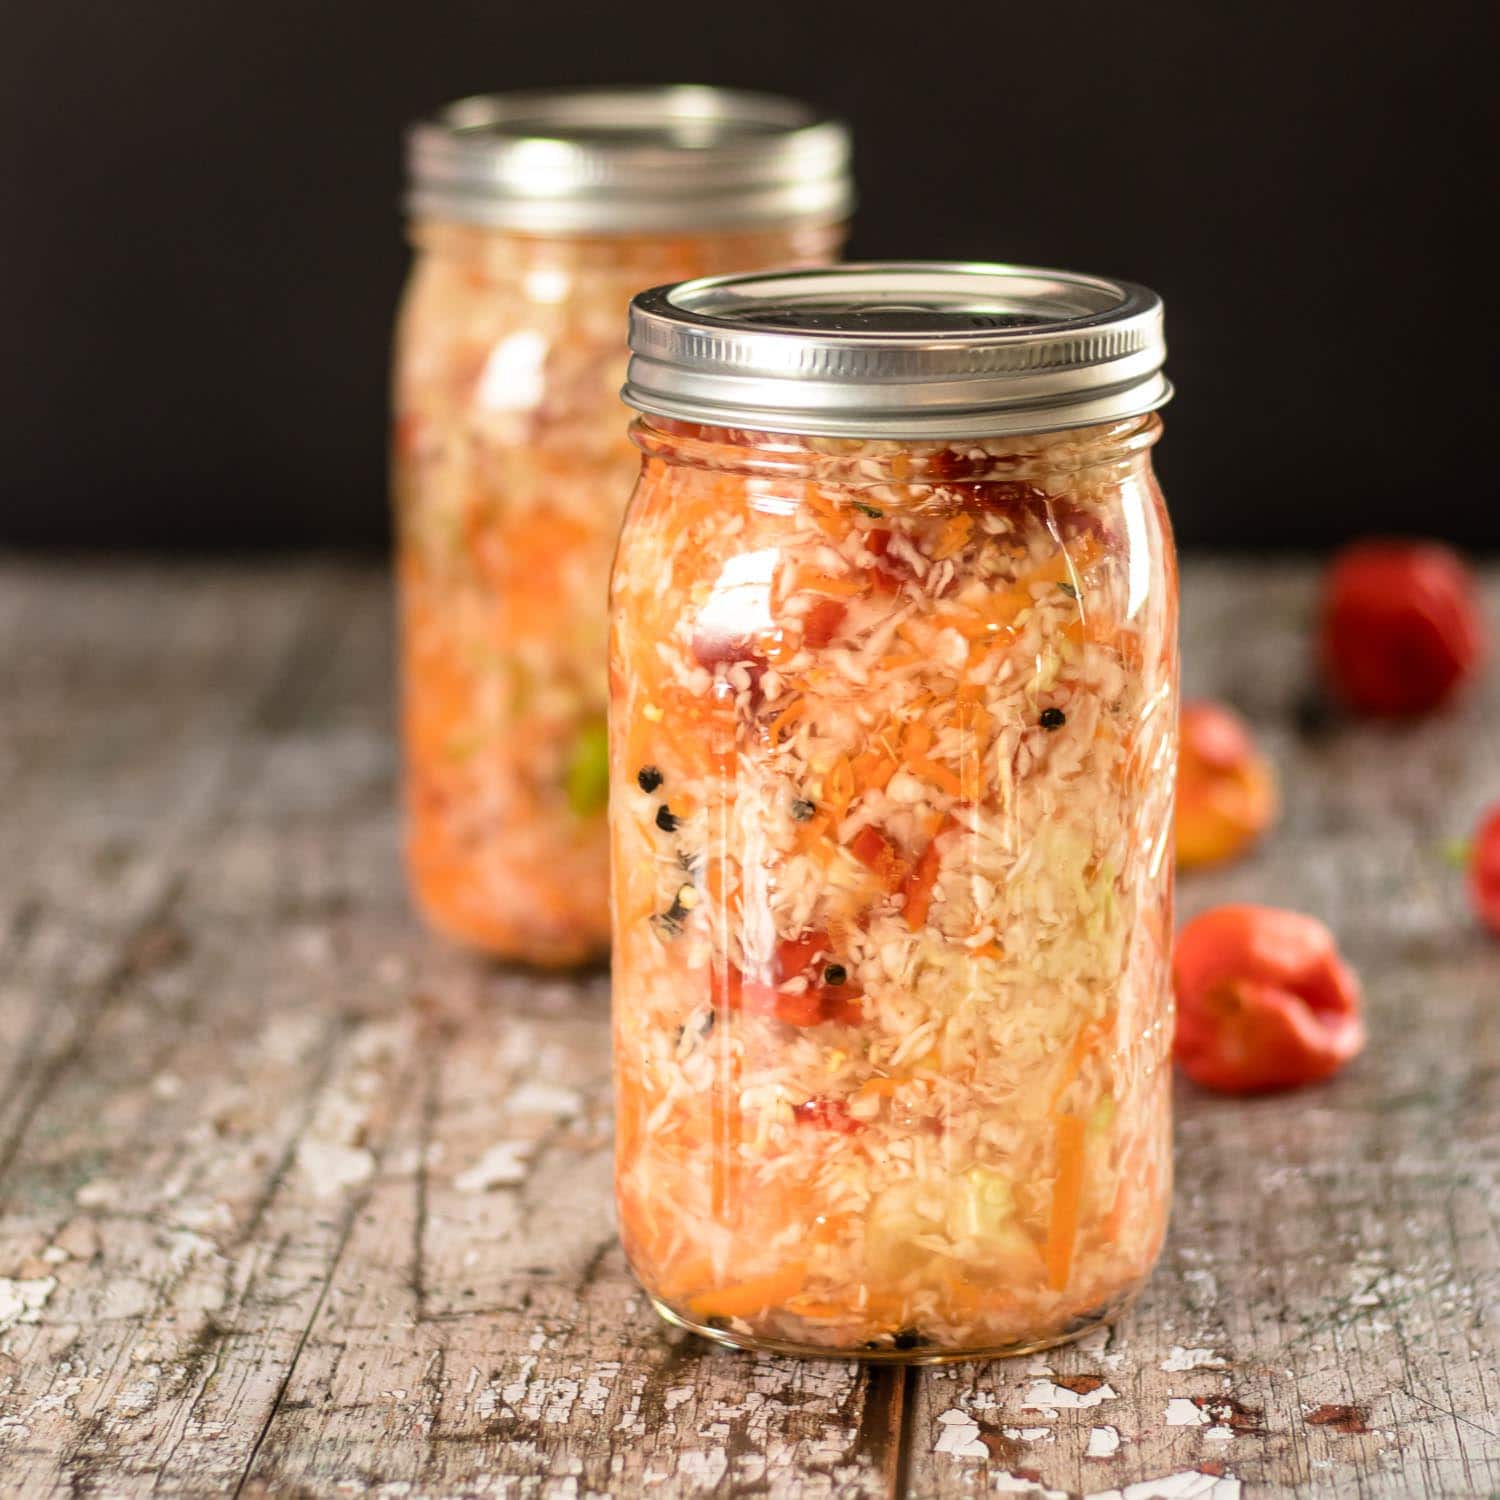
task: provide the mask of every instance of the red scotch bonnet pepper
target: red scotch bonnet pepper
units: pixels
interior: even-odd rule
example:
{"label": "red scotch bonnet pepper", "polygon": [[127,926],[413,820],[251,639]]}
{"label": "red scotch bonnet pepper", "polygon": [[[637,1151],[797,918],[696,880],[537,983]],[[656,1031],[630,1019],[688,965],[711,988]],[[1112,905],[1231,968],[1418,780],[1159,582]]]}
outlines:
{"label": "red scotch bonnet pepper", "polygon": [[1332,690],[1347,706],[1358,713],[1387,718],[1414,718],[1445,705],[1475,673],[1485,653],[1485,636],[1473,579],[1459,556],[1439,544],[1375,540],[1349,546],[1334,561],[1325,579],[1321,630],[1322,664]]}
{"label": "red scotch bonnet pepper", "polygon": [[1277,809],[1275,783],[1268,761],[1257,748],[1243,719],[1224,705],[1207,700],[1184,702],[1180,717],[1180,749],[1175,816],[1177,866],[1183,869],[1231,860],[1254,842],[1273,823]]}
{"label": "red scotch bonnet pepper", "polygon": [[1500,803],[1496,803],[1483,817],[1476,832],[1469,856],[1469,888],[1475,911],[1486,927],[1500,937]]}
{"label": "red scotch bonnet pepper", "polygon": [[1217,907],[1190,921],[1178,935],[1174,959],[1174,981],[1177,997],[1176,1060],[1188,1076],[1203,1087],[1231,1093],[1258,1093],[1288,1089],[1329,1077],[1363,1049],[1366,1040],[1361,991],[1357,977],[1340,957],[1330,931],[1314,918],[1282,909],[1246,904]]}

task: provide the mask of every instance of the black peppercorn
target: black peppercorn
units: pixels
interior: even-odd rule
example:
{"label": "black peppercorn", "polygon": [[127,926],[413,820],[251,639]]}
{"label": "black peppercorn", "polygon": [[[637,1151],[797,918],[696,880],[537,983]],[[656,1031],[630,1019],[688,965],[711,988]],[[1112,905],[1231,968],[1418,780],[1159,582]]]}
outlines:
{"label": "black peppercorn", "polygon": [[824,967],[823,976],[824,983],[831,986],[836,986],[844,984],[848,978],[846,968],[842,964],[832,963]]}
{"label": "black peppercorn", "polygon": [[902,1329],[894,1337],[893,1341],[895,1349],[908,1350],[921,1346],[924,1341],[922,1337],[915,1329]]}
{"label": "black peppercorn", "polygon": [[664,778],[662,773],[655,765],[648,765],[641,768],[637,774],[637,783],[642,791],[649,794],[657,790],[662,784]]}
{"label": "black peppercorn", "polygon": [[680,820],[665,803],[658,808],[655,818],[656,826],[664,832],[674,832],[678,828]]}
{"label": "black peppercorn", "polygon": [[803,822],[809,821],[815,815],[816,807],[812,801],[800,798],[794,800],[791,805],[791,815],[794,821]]}
{"label": "black peppercorn", "polygon": [[1041,713],[1039,722],[1043,728],[1049,731],[1054,731],[1064,726],[1067,717],[1063,711],[1055,707],[1049,707]]}

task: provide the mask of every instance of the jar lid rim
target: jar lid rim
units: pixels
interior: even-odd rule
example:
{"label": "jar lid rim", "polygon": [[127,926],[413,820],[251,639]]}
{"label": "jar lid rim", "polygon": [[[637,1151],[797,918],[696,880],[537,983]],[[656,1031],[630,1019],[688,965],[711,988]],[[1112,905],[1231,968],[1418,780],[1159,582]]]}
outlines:
{"label": "jar lid rim", "polygon": [[618,234],[746,227],[815,218],[833,220],[847,216],[852,206],[849,133],[843,123],[802,102],[772,94],[685,84],[664,86],[529,90],[461,98],[411,126],[406,136],[407,210],[415,218],[445,219],[525,232]]}
{"label": "jar lid rim", "polygon": [[630,312],[630,363],[623,398],[639,411],[689,420],[820,436],[988,436],[1074,426],[1143,414],[1164,404],[1172,392],[1164,374],[1163,304],[1157,294],[1135,282],[1046,268],[975,262],[890,262],[707,278],[649,289],[633,299]]}

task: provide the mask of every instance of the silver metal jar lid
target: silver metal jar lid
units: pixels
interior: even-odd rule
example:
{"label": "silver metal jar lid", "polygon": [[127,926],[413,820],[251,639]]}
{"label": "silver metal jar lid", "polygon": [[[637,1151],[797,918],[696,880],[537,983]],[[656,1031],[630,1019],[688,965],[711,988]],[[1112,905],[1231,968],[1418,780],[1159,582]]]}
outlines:
{"label": "silver metal jar lid", "polygon": [[1155,293],[1132,283],[1054,270],[991,264],[919,263],[872,264],[708,278],[652,289],[635,296],[630,309],[630,361],[623,399],[642,412],[712,424],[819,436],[974,437],[1036,432],[1120,419],[1151,411],[1168,401],[1162,303]]}
{"label": "silver metal jar lid", "polygon": [[413,217],[446,219],[533,233],[596,233],[667,232],[759,226],[810,218],[840,220],[852,209],[849,135],[844,126],[798,102],[767,94],[685,85],[667,87],[532,91],[465,98],[411,127],[407,135],[408,211]]}

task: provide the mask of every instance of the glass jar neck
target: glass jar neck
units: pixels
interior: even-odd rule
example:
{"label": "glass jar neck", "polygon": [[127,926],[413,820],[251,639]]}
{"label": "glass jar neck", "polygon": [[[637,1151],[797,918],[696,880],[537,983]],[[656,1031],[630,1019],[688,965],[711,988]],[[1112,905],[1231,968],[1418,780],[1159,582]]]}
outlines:
{"label": "glass jar neck", "polygon": [[1081,470],[1114,469],[1125,471],[1146,465],[1163,426],[1155,412],[1118,421],[1078,428],[1001,437],[934,439],[829,438],[716,426],[640,414],[630,426],[633,440],[647,458],[673,464],[758,475],[801,477],[827,483],[904,485],[922,489],[938,485],[997,480],[1033,480]]}

